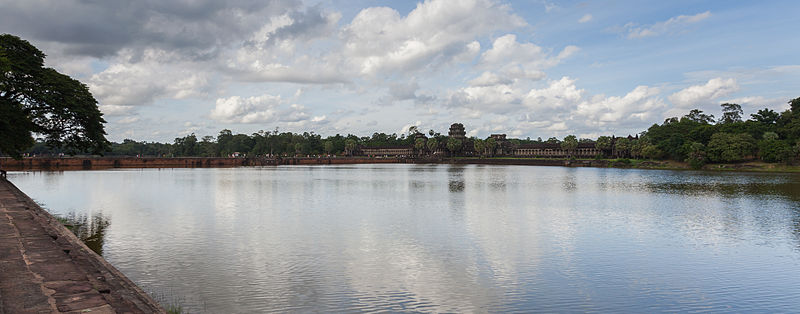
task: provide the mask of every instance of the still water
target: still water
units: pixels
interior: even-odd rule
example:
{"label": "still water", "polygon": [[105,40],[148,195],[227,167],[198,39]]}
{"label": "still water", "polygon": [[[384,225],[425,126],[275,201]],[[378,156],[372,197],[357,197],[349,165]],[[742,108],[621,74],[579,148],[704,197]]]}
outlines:
{"label": "still water", "polygon": [[192,312],[377,311],[492,312],[636,311],[735,311],[800,312],[800,175],[513,166],[389,165],[349,165],[345,166],[300,166],[212,169],[143,169],[129,170],[9,173],[9,180],[56,215],[80,217],[102,227],[99,245],[103,256],[144,289],[174,300]]}

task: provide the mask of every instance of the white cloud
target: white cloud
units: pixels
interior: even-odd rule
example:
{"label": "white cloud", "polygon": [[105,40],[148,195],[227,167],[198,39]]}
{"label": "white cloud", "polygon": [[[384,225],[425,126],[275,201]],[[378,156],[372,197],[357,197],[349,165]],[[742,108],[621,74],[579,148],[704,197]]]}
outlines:
{"label": "white cloud", "polygon": [[129,116],[116,121],[116,123],[121,124],[129,124],[138,122],[140,119],[139,117],[131,116]]}
{"label": "white cloud", "polygon": [[632,23],[625,24],[625,28],[628,33],[627,37],[632,39],[637,38],[641,38],[660,35],[673,32],[681,29],[687,26],[704,20],[711,16],[710,10],[705,12],[692,15],[681,15],[673,17],[665,21],[659,22],[648,26],[640,27]]}
{"label": "white cloud", "polygon": [[247,124],[277,122],[282,122],[291,127],[298,127],[307,125],[311,123],[321,124],[327,121],[325,115],[317,116],[311,116],[303,105],[295,104],[284,106],[285,102],[280,96],[266,95],[247,97],[233,96],[226,98],[220,98],[216,100],[215,108],[210,112],[209,117],[214,120],[225,123]]}
{"label": "white cloud", "polygon": [[[448,105],[460,112],[462,119],[491,120],[491,124],[485,124],[477,129],[494,132],[506,132],[512,136],[542,134],[546,136],[573,134],[585,136],[599,132],[607,132],[612,133],[621,129],[626,130],[643,128],[652,123],[667,106],[659,97],[661,91],[655,87],[639,86],[622,96],[588,95],[586,91],[577,87],[573,78],[563,77],[557,80],[551,80],[542,88],[525,89],[519,85],[492,85],[488,86],[472,85],[450,93]],[[508,116],[517,117],[514,121],[509,121]]]}
{"label": "white cloud", "polygon": [[622,97],[612,96],[613,97],[595,96],[590,100],[580,104],[575,113],[589,124],[594,124],[597,126],[603,126],[609,124],[623,124],[630,120],[635,120],[644,123],[652,122],[658,110],[667,106],[657,97],[661,91],[657,88],[645,86],[637,86],[636,88]]}
{"label": "white cloud", "polygon": [[397,71],[406,72],[445,63],[463,53],[478,50],[474,38],[500,30],[526,26],[525,20],[509,12],[511,7],[486,0],[452,1],[433,0],[421,3],[404,18],[396,10],[386,7],[367,8],[358,13],[351,23],[343,29],[344,48],[343,55],[349,64],[363,75],[374,75]]}
{"label": "white cloud", "polygon": [[[560,52],[556,56],[552,56],[542,48],[532,43],[522,43],[518,42],[516,36],[512,34],[507,34],[494,40],[492,47],[484,52],[480,57],[479,68],[495,70],[501,77],[496,81],[501,82],[518,79],[539,80],[545,77],[543,70],[556,65],[579,50],[577,46],[567,46]],[[480,77],[477,82],[481,82]]]}
{"label": "white cloud", "polygon": [[123,116],[131,114],[134,111],[135,107],[133,106],[109,105],[105,105],[100,103],[98,107],[103,114],[107,116]]}
{"label": "white cloud", "polygon": [[253,123],[273,121],[277,114],[277,108],[281,102],[280,96],[264,95],[245,98],[238,96],[234,96],[227,98],[220,98],[216,100],[216,107],[210,112],[210,117],[215,120],[228,123]]}
{"label": "white cloud", "polygon": [[524,104],[536,115],[526,115],[526,121],[534,121],[551,118],[558,112],[562,112],[572,110],[576,104],[580,101],[585,92],[575,86],[575,80],[568,77],[562,77],[561,79],[553,81],[546,88],[540,89],[532,89],[524,96]]}
{"label": "white cloud", "polygon": [[478,77],[473,79],[468,82],[470,86],[474,86],[481,87],[497,85],[508,85],[514,82],[507,78],[503,78],[494,73],[488,71],[483,73]]}
{"label": "white cloud", "polygon": [[693,85],[677,92],[669,96],[669,100],[678,107],[685,108],[692,106],[698,106],[708,104],[721,97],[727,96],[739,90],[739,86],[734,78],[727,79],[719,78],[714,78],[709,80],[706,84],[700,85]]}
{"label": "white cloud", "polygon": [[136,107],[152,104],[156,99],[182,99],[194,97],[204,97],[209,87],[208,73],[192,67],[191,63],[163,63],[163,59],[171,58],[159,51],[149,50],[140,62],[133,63],[123,61],[129,59],[131,55],[124,55],[119,58],[119,62],[90,77],[87,84],[106,114],[117,114],[134,109]]}
{"label": "white cloud", "polygon": [[580,23],[586,23],[592,20],[593,18],[594,17],[590,14],[585,14],[577,21]]}

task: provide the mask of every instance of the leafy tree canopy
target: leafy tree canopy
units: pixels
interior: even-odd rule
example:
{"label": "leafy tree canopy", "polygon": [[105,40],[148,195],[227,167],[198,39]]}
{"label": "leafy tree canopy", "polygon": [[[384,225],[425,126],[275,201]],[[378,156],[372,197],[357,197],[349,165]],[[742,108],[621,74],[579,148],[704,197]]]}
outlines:
{"label": "leafy tree canopy", "polygon": [[41,136],[48,147],[59,147],[68,153],[88,152],[96,154],[101,154],[111,147],[105,136],[104,125],[105,121],[97,106],[97,102],[84,84],[52,69],[44,67],[45,54],[26,41],[10,34],[1,34],[0,39],[0,123],[0,152],[19,158],[21,153],[34,144],[34,135]]}
{"label": "leafy tree canopy", "polygon": [[741,122],[742,120],[743,111],[740,105],[736,104],[729,103],[721,104],[723,114],[719,122],[722,123],[728,123]]}

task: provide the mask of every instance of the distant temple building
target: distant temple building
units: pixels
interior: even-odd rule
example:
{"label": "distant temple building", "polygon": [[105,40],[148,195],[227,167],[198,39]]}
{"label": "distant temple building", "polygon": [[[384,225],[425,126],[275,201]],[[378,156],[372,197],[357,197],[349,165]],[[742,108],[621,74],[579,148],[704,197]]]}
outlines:
{"label": "distant temple building", "polygon": [[502,141],[506,141],[506,134],[491,134],[490,137],[495,139],[498,143]]}
{"label": "distant temple building", "polygon": [[[571,157],[580,158],[593,158],[599,155],[625,157],[625,152],[617,152],[615,148],[617,137],[611,136],[611,148],[605,151],[597,148],[594,141],[580,141],[574,150],[563,149],[560,143],[535,142],[522,144],[520,140],[507,138],[506,134],[497,134],[491,134],[489,138],[496,142],[495,150],[490,155],[497,156],[532,157],[561,158]],[[439,155],[460,156],[477,156],[481,154],[475,151],[473,138],[467,138],[464,125],[460,123],[452,123],[449,129],[448,136],[461,141],[462,146],[451,153],[447,148],[447,142],[440,140],[437,147],[432,149],[427,147],[420,149],[415,148],[415,145],[359,147],[354,153],[357,155],[381,157],[410,157],[424,155],[435,156]],[[418,132],[413,135],[415,141],[419,139],[430,140],[423,134]],[[626,137],[630,140],[637,140],[639,135]]]}
{"label": "distant temple building", "polygon": [[450,137],[462,140],[466,138],[466,133],[463,124],[459,123],[453,123],[450,127],[448,135]]}
{"label": "distant temple building", "polygon": [[414,155],[414,148],[411,146],[383,146],[379,147],[361,147],[360,151],[362,155],[371,156],[401,157],[408,157]]}
{"label": "distant temple building", "polygon": [[584,142],[578,144],[577,148],[571,152],[568,150],[562,148],[560,144],[546,143],[522,144],[512,151],[514,156],[529,157],[567,157],[571,156],[576,157],[582,157],[591,158],[596,156],[602,154],[601,150],[597,149],[594,142]]}

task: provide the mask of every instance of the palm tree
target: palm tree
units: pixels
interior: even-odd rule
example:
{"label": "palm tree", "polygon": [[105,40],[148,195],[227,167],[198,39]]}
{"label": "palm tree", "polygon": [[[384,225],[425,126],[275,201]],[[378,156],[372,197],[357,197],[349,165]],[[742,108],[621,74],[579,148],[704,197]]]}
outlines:
{"label": "palm tree", "polygon": [[566,136],[561,144],[561,148],[567,151],[569,157],[571,158],[573,156],[574,152],[578,145],[578,141],[575,135],[570,135]]}
{"label": "palm tree", "polygon": [[427,147],[432,156],[433,155],[438,147],[438,140],[435,138],[431,138],[427,140]]}

